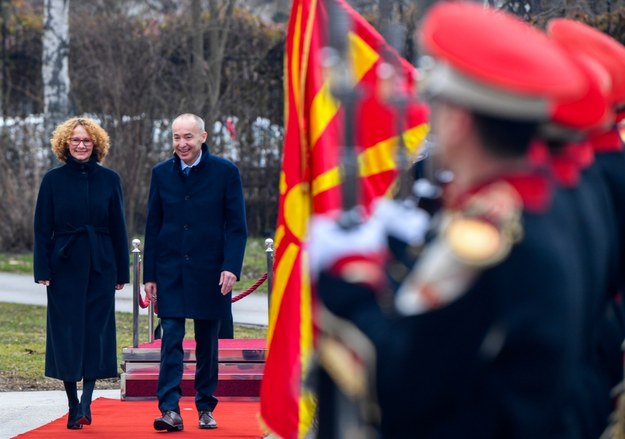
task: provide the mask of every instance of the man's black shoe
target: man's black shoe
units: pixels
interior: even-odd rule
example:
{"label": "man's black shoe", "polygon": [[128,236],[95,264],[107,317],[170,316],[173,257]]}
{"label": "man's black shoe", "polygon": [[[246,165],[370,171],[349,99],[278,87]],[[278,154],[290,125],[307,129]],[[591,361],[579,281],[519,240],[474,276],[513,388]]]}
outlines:
{"label": "man's black shoe", "polygon": [[166,410],[168,411],[163,412],[161,417],[155,419],[153,424],[155,430],[161,431],[165,430],[169,432],[178,431],[183,431],[183,421],[179,413],[171,410]]}
{"label": "man's black shoe", "polygon": [[217,428],[217,424],[213,416],[211,411],[200,411],[199,414],[199,428],[202,429],[213,429]]}

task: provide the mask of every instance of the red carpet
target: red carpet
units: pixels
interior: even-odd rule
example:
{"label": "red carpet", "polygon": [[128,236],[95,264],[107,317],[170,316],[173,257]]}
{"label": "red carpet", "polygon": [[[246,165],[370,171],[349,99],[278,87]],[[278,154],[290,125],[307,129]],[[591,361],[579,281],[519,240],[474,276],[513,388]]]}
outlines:
{"label": "red carpet", "polygon": [[238,439],[262,437],[257,420],[259,409],[259,402],[219,402],[214,414],[218,424],[218,428],[214,430],[201,430],[197,427],[198,417],[192,397],[183,397],[180,404],[185,429],[181,432],[158,432],[152,428],[153,421],[159,414],[156,401],[124,401],[116,399],[98,398],[92,404],[92,411],[93,423],[89,426],[85,426],[80,430],[66,430],[67,415],[36,429],[17,436],[24,439],[39,438],[75,438],[83,437],[107,439],[112,438],[130,438],[134,439],[153,438],[160,436],[170,439],[193,437],[199,437],[215,439],[222,438],[234,438]]}

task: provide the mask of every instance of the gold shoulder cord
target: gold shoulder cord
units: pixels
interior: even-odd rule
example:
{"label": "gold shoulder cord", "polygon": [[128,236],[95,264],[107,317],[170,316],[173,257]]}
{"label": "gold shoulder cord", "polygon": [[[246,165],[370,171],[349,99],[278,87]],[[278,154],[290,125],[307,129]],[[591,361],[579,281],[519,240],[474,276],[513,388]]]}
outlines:
{"label": "gold shoulder cord", "polygon": [[447,242],[455,256],[469,266],[484,267],[495,265],[505,258],[513,245],[521,239],[522,235],[521,215],[522,207],[522,201],[519,194],[512,186],[505,182],[497,182],[485,188],[471,197],[467,202],[462,210],[453,215],[444,232]]}
{"label": "gold shoulder cord", "polygon": [[466,291],[475,278],[483,269],[496,265],[507,257],[513,245],[521,239],[523,231],[521,221],[523,204],[520,195],[511,185],[505,182],[496,182],[484,188],[469,198],[458,211],[445,211],[440,224],[438,237],[425,249],[420,260],[399,289],[396,304],[399,312],[405,315],[419,314],[442,306],[454,300]]}
{"label": "gold shoulder cord", "polygon": [[612,396],[616,398],[616,402],[614,410],[610,415],[609,424],[599,439],[625,439],[625,375],[623,379],[612,391]]}

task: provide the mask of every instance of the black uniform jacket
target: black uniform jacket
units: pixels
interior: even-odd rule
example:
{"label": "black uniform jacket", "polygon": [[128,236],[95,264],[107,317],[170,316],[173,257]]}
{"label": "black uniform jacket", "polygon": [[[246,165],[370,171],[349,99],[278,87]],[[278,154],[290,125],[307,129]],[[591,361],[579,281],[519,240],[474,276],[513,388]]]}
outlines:
{"label": "black uniform jacket", "polygon": [[[580,370],[576,376],[572,401],[575,413],[573,417],[577,425],[575,429],[577,435],[571,437],[598,438],[606,427],[609,415],[613,408],[611,389],[615,385],[614,376],[622,375],[621,356],[622,329],[614,296],[617,290],[617,230],[614,211],[607,186],[597,163],[590,161],[580,169],[579,163],[574,162],[575,157],[569,157],[564,153],[554,159],[554,176],[559,186],[553,199],[559,215],[557,221],[570,237],[567,241],[572,255],[576,255],[583,294],[582,316],[578,346]],[[587,155],[585,151],[593,152],[590,143],[572,146],[580,151],[577,155]]]}
{"label": "black uniform jacket", "polygon": [[[542,438],[567,437],[567,421],[571,413],[568,401],[577,367],[576,341],[579,336],[581,306],[578,279],[564,234],[553,215],[549,186],[542,176],[529,174],[506,177],[506,181],[515,187],[523,199],[522,222],[523,234],[505,259],[481,272],[460,298],[445,306],[426,313],[405,316],[389,314],[382,309],[371,291],[329,273],[321,273],[317,286],[320,297],[330,311],[353,322],[373,343],[376,349],[376,389],[381,411],[381,437],[396,438]],[[462,210],[462,204],[452,208]]]}

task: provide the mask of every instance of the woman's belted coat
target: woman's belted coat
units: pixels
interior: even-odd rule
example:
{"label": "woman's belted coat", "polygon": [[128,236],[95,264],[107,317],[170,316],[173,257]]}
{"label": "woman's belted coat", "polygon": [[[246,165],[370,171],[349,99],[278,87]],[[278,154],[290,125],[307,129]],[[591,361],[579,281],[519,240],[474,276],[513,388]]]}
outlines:
{"label": "woman's belted coat", "polygon": [[98,164],[94,157],[87,163],[76,162],[70,155],[65,165],[50,170],[43,178],[38,197],[34,221],[35,238],[34,255],[34,281],[49,280],[51,284],[47,288],[47,334],[45,364],[45,375],[67,381],[74,381],[118,377],[115,317],[115,285],[129,283],[129,262],[128,241],[121,184],[119,174]]}

